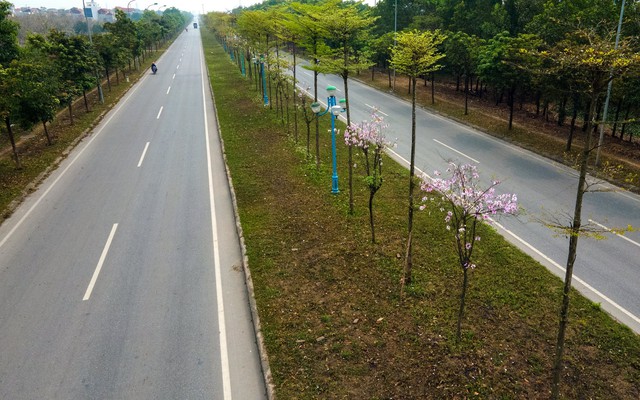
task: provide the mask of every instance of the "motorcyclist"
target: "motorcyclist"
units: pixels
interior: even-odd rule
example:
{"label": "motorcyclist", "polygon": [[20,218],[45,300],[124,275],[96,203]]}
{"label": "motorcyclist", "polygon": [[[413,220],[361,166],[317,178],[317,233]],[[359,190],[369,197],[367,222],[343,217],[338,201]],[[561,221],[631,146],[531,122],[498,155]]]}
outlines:
{"label": "motorcyclist", "polygon": [[156,75],[157,69],[157,67],[154,61],[151,65],[151,69],[154,75],[155,73]]}

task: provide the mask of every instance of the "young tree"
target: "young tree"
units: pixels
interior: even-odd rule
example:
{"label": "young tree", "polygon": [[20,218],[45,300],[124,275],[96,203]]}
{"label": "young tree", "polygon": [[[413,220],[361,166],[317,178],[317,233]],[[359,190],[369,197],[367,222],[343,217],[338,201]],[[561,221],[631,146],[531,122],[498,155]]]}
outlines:
{"label": "young tree", "polygon": [[[329,12],[328,7],[324,4],[304,4],[295,2],[291,4],[291,10],[296,17],[295,20],[299,24],[300,34],[298,43],[299,47],[303,47],[312,61],[312,65],[302,67],[313,71],[313,91],[314,102],[318,102],[318,78],[320,58],[323,53],[325,53],[327,47],[323,39],[324,36],[323,27],[320,23],[320,16],[324,13]],[[319,121],[316,117],[315,124],[315,154],[316,168],[320,168],[320,151]]]}
{"label": "young tree", "polygon": [[369,200],[368,204],[370,225],[372,238],[372,243],[376,243],[373,207],[373,202],[375,194],[381,187],[383,182],[382,173],[382,160],[385,148],[388,148],[391,144],[382,133],[388,126],[383,122],[383,118],[374,111],[370,121],[364,121],[359,124],[352,124],[348,126],[345,132],[345,143],[350,146],[355,146],[361,149],[364,157],[365,177],[364,181],[369,190]]}
{"label": "young tree", "polygon": [[464,106],[464,114],[468,115],[468,102],[469,86],[472,78],[476,73],[478,61],[478,50],[481,44],[481,40],[475,36],[471,36],[463,32],[449,33],[444,43],[444,47],[446,55],[446,64],[456,77],[458,85],[461,77],[464,77],[464,91],[465,95]]}
{"label": "young tree", "polygon": [[515,214],[517,210],[517,196],[513,194],[496,194],[495,189],[501,182],[495,180],[485,188],[480,182],[480,177],[476,167],[468,164],[460,165],[450,162],[447,173],[451,176],[445,179],[439,177],[440,173],[436,171],[434,179],[423,178],[421,189],[428,194],[422,200],[421,210],[427,207],[432,203],[442,211],[447,211],[444,220],[447,230],[453,233],[458,257],[458,262],[463,272],[463,278],[456,332],[456,340],[459,341],[461,336],[461,323],[464,312],[466,294],[468,286],[468,272],[476,267],[472,260],[474,247],[480,238],[477,233],[478,224],[501,214]]}
{"label": "young tree", "polygon": [[416,113],[416,81],[418,77],[442,68],[437,62],[445,56],[438,52],[437,46],[441,44],[446,37],[437,30],[433,32],[429,31],[421,32],[415,30],[399,33],[396,41],[397,45],[392,50],[391,66],[399,72],[408,75],[411,81],[412,95],[411,151],[410,158],[408,209],[408,236],[404,270],[402,281],[402,286],[412,283],[412,241],[413,225],[415,174]]}
{"label": "young tree", "polygon": [[568,323],[568,316],[573,269],[577,253],[578,240],[581,235],[589,234],[590,228],[582,224],[582,210],[583,198],[590,188],[586,178],[591,152],[598,147],[593,140],[593,126],[596,122],[596,108],[600,97],[605,91],[610,79],[636,74],[640,68],[640,54],[633,51],[628,41],[622,41],[616,50],[611,35],[603,37],[592,31],[578,31],[571,38],[558,44],[552,51],[540,53],[555,64],[549,73],[561,73],[570,78],[569,84],[573,91],[585,93],[588,97],[590,118],[587,122],[585,143],[579,159],[579,174],[575,205],[572,219],[566,227],[559,224],[552,226],[569,237],[569,245],[561,306],[552,377],[552,399],[559,399],[560,385],[566,328]]}
{"label": "young tree", "polygon": [[[361,8],[356,4],[351,4],[340,6],[338,2],[330,3],[335,5],[331,13],[325,13],[320,16],[320,24],[324,27],[325,39],[330,43],[334,44],[330,52],[321,58],[320,72],[337,74],[342,76],[346,103],[347,126],[351,125],[351,120],[348,81],[350,74],[367,69],[373,64],[359,50],[368,34],[370,29],[377,18],[371,16],[368,10]],[[352,146],[348,146],[348,175],[349,197],[349,211],[353,215],[353,155]]]}

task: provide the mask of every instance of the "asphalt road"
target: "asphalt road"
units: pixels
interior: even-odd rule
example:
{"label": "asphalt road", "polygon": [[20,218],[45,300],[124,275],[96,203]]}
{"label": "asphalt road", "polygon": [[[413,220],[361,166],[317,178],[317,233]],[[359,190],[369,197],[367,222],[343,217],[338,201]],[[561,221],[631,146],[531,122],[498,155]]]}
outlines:
{"label": "asphalt road", "polygon": [[199,31],[191,29],[180,36],[158,62],[159,74],[144,76],[92,132],[0,228],[0,399],[254,399],[267,398],[250,312],[232,206],[202,54]]}
{"label": "asphalt road", "polygon": [[[576,195],[578,176],[576,171],[473,129],[424,110],[417,109],[416,167],[430,176],[435,170],[444,171],[448,160],[476,165],[484,179],[498,179],[503,182],[497,191],[517,194],[520,206],[526,211],[519,217],[499,220],[497,226],[506,238],[539,261],[557,275],[564,277],[568,248],[568,239],[549,229],[537,220],[568,224],[573,213]],[[578,254],[574,268],[574,286],[620,321],[640,334],[640,230],[623,235],[606,234],[607,239],[580,238],[578,246]],[[411,139],[411,103],[372,88],[354,80],[349,80],[349,97],[352,123],[369,119],[373,108],[377,108],[389,125],[387,137],[396,140],[397,147],[390,152],[395,159],[408,167]],[[597,184],[593,188],[605,191],[588,193],[584,198],[582,218],[585,225],[590,219],[597,229],[628,227],[640,228],[640,197],[608,184],[591,178],[589,182]],[[344,97],[342,77],[328,75],[319,75],[319,94],[326,106],[326,86],[333,85],[339,89],[336,97]],[[298,67],[297,77],[302,88],[313,87],[312,72]],[[346,188],[346,165],[338,165],[342,188]]]}

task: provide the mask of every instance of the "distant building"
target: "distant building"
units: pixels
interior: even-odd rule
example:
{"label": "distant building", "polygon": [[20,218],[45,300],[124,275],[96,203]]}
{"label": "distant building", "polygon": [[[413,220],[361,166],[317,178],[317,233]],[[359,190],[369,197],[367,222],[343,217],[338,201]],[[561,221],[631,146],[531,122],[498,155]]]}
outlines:
{"label": "distant building", "polygon": [[105,22],[114,22],[115,20],[113,11],[109,9],[102,8],[97,11],[97,18],[98,22],[104,23]]}

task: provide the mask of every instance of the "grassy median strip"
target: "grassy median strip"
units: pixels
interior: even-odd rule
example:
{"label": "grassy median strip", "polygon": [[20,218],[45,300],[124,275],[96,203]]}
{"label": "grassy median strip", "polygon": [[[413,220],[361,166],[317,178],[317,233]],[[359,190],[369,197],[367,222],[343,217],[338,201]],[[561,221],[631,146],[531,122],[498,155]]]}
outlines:
{"label": "grassy median strip", "polygon": [[[452,238],[445,229],[440,212],[416,212],[414,283],[400,297],[400,279],[406,236],[407,171],[387,158],[384,168],[385,181],[375,200],[378,245],[371,245],[367,208],[368,194],[358,167],[354,177],[356,215],[348,215],[346,181],[346,149],[341,143],[338,155],[342,193],[330,195],[330,138],[327,132],[328,117],[322,118],[322,167],[318,171],[291,136],[287,135],[275,110],[261,104],[262,99],[249,77],[244,79],[212,36],[203,31],[206,57],[245,236],[256,297],[278,397],[282,399],[357,399],[548,398],[561,292],[561,281],[500,237],[489,227],[484,227],[471,277],[461,343],[455,344],[455,322],[462,277],[456,262]],[[640,337],[615,322],[595,305],[574,292],[566,352],[562,392],[566,398],[602,398],[635,399],[640,393]]]}

